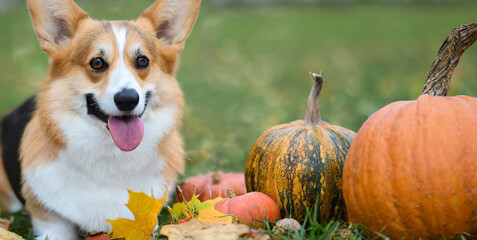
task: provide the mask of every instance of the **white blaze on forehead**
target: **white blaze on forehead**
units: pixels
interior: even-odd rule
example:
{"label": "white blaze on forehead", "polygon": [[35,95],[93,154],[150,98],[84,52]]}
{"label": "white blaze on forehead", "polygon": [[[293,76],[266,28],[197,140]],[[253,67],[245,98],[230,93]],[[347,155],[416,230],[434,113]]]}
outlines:
{"label": "white blaze on forehead", "polygon": [[102,106],[107,114],[112,115],[122,115],[114,101],[114,95],[126,88],[131,88],[136,90],[140,97],[138,105],[130,114],[137,115],[141,114],[143,112],[145,103],[145,96],[136,78],[128,65],[125,61],[125,55],[127,44],[128,29],[126,24],[124,22],[114,21],[109,23],[111,23],[112,29],[116,42],[116,49],[117,53],[115,58],[110,60],[112,61],[111,66],[115,67],[112,69],[108,85],[104,97],[100,101]]}
{"label": "white blaze on forehead", "polygon": [[127,41],[127,27],[122,23],[124,22],[116,21],[112,21],[111,23],[113,32],[115,36],[116,40],[117,49],[119,54],[120,59],[123,59],[124,55],[124,53]]}

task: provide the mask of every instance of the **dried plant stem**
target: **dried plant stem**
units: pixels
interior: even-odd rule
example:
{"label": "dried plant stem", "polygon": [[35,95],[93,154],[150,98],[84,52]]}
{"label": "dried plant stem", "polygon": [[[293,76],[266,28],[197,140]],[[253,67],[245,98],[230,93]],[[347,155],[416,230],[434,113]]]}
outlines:
{"label": "dried plant stem", "polygon": [[319,108],[319,96],[322,88],[323,80],[322,76],[318,74],[314,73],[310,73],[310,74],[315,81],[315,82],[310,93],[308,100],[308,106],[307,111],[305,117],[305,122],[306,126],[315,126],[321,124],[322,124],[321,116]]}

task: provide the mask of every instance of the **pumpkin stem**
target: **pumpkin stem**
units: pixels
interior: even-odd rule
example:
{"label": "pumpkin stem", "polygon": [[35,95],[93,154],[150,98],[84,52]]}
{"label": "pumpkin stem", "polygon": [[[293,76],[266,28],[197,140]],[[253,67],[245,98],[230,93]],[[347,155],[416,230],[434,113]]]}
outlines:
{"label": "pumpkin stem", "polygon": [[237,197],[236,196],[234,192],[232,192],[234,191],[228,188],[224,188],[226,189],[226,193],[229,198]]}
{"label": "pumpkin stem", "polygon": [[308,126],[312,126],[319,125],[322,123],[321,116],[319,108],[319,96],[322,88],[323,80],[322,76],[319,74],[314,73],[310,73],[310,75],[314,78],[315,82],[311,90],[308,100],[308,106],[305,118],[305,125]]}
{"label": "pumpkin stem", "polygon": [[428,94],[435,96],[446,96],[450,83],[453,72],[457,65],[461,56],[467,48],[471,46],[477,39],[477,22],[474,22],[455,28],[446,39],[440,48],[437,56],[431,67],[421,95]]}
{"label": "pumpkin stem", "polygon": [[214,172],[212,176],[212,184],[214,184],[215,185],[220,183],[221,177],[221,173],[219,172]]}

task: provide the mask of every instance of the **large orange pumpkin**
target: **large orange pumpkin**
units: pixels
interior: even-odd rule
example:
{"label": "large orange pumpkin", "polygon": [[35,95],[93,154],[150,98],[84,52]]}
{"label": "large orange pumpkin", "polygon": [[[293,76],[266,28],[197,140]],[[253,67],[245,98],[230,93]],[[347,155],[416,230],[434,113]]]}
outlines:
{"label": "large orange pumpkin", "polygon": [[325,221],[331,218],[346,218],[346,210],[342,192],[342,170],[345,157],[355,133],[350,130],[322,121],[319,109],[319,94],[321,90],[323,80],[321,76],[313,74],[315,81],[308,100],[308,109],[304,121],[300,120],[287,124],[275,126],[263,133],[253,146],[249,155],[245,172],[247,190],[262,192],[271,197],[280,207],[282,216],[291,217],[299,221],[303,220],[306,214],[306,208],[313,209],[317,203],[318,221]]}
{"label": "large orange pumpkin", "polygon": [[426,239],[443,237],[452,238],[461,233],[477,234],[477,98],[465,96],[448,97],[431,95],[445,95],[449,84],[451,74],[464,50],[463,42],[472,44],[477,38],[477,22],[454,30],[444,44],[432,68],[423,94],[416,101],[404,101],[392,103],[373,114],[362,126],[352,144],[345,163],[343,178],[344,184],[344,194],[350,221],[354,223],[363,223],[369,228],[376,231],[383,231],[394,239],[417,237]]}

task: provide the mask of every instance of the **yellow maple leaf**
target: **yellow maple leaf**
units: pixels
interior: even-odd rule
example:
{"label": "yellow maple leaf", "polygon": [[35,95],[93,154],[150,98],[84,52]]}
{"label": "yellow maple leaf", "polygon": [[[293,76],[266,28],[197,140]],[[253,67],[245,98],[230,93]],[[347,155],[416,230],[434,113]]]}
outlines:
{"label": "yellow maple leaf", "polygon": [[214,205],[219,201],[223,199],[222,197],[218,197],[214,199],[208,200],[202,202],[198,199],[198,195],[193,195],[190,201],[186,202],[178,203],[173,204],[173,205],[172,209],[168,209],[172,217],[178,220],[180,219],[184,219],[186,217],[194,218],[196,214],[203,210],[204,209]]}
{"label": "yellow maple leaf", "polygon": [[198,220],[199,220],[205,223],[218,223],[229,224],[233,223],[234,219],[234,215],[222,213],[214,208],[214,205],[211,206],[201,210],[198,215]]}
{"label": "yellow maple leaf", "polygon": [[162,199],[156,200],[152,195],[150,196],[142,192],[138,193],[128,190],[129,196],[129,200],[126,205],[134,216],[134,220],[119,218],[115,220],[106,219],[112,226],[112,238],[123,238],[126,240],[150,240],[150,236],[157,222],[157,215],[159,214],[166,199],[167,189]]}

